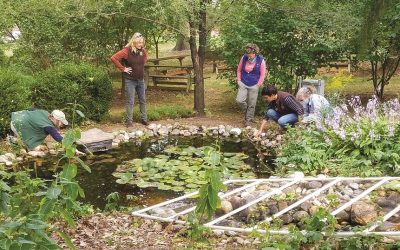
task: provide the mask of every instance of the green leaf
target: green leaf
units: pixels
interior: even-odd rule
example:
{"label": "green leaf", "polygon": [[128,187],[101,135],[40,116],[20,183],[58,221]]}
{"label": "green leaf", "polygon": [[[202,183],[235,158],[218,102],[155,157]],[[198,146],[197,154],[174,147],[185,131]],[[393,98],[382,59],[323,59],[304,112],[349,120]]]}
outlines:
{"label": "green leaf", "polygon": [[39,229],[45,229],[49,227],[49,225],[43,221],[35,219],[30,219],[29,221],[28,219],[27,225],[26,223],[27,228],[36,230]]}
{"label": "green leaf", "polygon": [[49,199],[57,199],[61,192],[61,189],[58,187],[50,187],[47,192],[46,197]]}
{"label": "green leaf", "polygon": [[10,191],[11,189],[4,181],[0,180],[0,192],[2,190],[6,191]]}
{"label": "green leaf", "polygon": [[75,176],[76,178],[77,172],[77,166],[74,164],[73,163],[69,164],[68,163],[63,166],[63,172],[61,173],[61,177],[67,179],[65,180],[72,180]]}
{"label": "green leaf", "polygon": [[68,224],[70,226],[74,228],[75,228],[75,224],[74,220],[71,215],[67,210],[61,209],[59,211],[61,215],[61,216]]}
{"label": "green leaf", "polygon": [[91,170],[89,166],[83,161],[78,157],[74,157],[74,159],[78,161],[83,168],[85,170],[90,173],[91,173]]}
{"label": "green leaf", "polygon": [[50,215],[53,210],[56,203],[56,200],[54,199],[43,198],[41,201],[39,210],[39,214],[40,214],[42,218],[46,218]]}
{"label": "green leaf", "polygon": [[86,115],[82,114],[84,113],[79,110],[75,110],[76,113],[82,118],[86,117],[84,116]]}
{"label": "green leaf", "polygon": [[65,233],[59,230],[57,230],[57,234],[61,237],[70,249],[75,250],[76,248],[73,243],[69,236]]}

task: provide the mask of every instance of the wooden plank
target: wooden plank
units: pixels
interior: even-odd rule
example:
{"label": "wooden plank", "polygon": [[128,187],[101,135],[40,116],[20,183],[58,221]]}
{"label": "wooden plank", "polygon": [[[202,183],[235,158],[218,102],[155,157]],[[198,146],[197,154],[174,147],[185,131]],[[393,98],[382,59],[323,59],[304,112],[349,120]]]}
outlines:
{"label": "wooden plank", "polygon": [[[176,86],[171,86],[165,85],[167,86],[148,86],[148,89],[156,89],[169,90],[180,91],[184,91],[188,92],[189,91],[185,88],[180,87]],[[193,90],[188,90],[191,91],[195,91]]]}
{"label": "wooden plank", "polygon": [[190,77],[186,75],[187,76],[176,75],[174,76],[166,75],[149,75],[149,77],[156,78],[164,78],[179,79],[187,79]]}
{"label": "wooden plank", "polygon": [[161,81],[157,81],[157,85],[167,84],[170,85],[185,85],[186,87],[187,83],[186,81],[184,82],[175,81],[165,80],[159,80]]}
{"label": "wooden plank", "polygon": [[146,65],[143,67],[148,68],[172,68],[183,69],[187,69],[192,70],[193,68],[194,67],[189,65],[187,66],[181,66],[165,65]]}

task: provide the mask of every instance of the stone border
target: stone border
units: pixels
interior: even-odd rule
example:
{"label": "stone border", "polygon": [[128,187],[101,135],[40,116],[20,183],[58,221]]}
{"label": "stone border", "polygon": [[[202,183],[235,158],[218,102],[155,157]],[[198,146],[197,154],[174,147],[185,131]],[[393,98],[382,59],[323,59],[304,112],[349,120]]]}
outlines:
{"label": "stone border", "polygon": [[[139,129],[132,131],[120,130],[112,132],[113,138],[112,147],[115,148],[119,146],[119,144],[131,141],[132,140],[139,140],[156,137],[162,138],[168,136],[182,136],[186,137],[193,136],[206,136],[227,138],[230,137],[242,138],[247,137],[253,144],[260,146],[263,151],[277,147],[283,139],[283,135],[278,131],[269,130],[265,133],[262,133],[259,138],[254,137],[254,132],[258,130],[249,126],[243,129],[229,125],[222,125],[206,127],[207,126],[183,125],[177,123],[165,125],[151,123],[144,129]],[[49,154],[56,155],[61,151],[56,149],[56,147],[50,148],[48,153],[44,152],[22,152],[22,156],[19,156],[15,155],[14,153],[8,152],[0,156],[0,165],[11,166],[16,163],[20,163],[24,160],[23,156],[34,157],[44,157]]]}

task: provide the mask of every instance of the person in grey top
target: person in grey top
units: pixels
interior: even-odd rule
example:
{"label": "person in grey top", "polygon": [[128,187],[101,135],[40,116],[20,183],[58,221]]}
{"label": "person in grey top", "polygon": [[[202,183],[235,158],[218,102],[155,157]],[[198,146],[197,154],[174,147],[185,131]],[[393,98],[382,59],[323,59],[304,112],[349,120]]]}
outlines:
{"label": "person in grey top", "polygon": [[328,111],[329,113],[330,105],[327,99],[321,95],[316,94],[316,89],[311,86],[304,86],[298,90],[296,97],[297,100],[303,104],[304,110],[304,114],[303,123],[309,123],[314,122],[318,119],[321,120]]}

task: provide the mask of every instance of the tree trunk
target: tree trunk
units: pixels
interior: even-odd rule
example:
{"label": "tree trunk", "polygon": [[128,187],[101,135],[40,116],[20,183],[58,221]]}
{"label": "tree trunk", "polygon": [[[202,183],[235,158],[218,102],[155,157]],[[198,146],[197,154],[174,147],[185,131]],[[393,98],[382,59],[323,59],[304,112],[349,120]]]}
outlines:
{"label": "tree trunk", "polygon": [[191,57],[193,65],[194,71],[194,81],[195,85],[194,94],[194,108],[198,116],[204,116],[205,114],[204,107],[205,109],[204,98],[203,72],[201,65],[200,67],[199,59],[199,55],[197,50],[196,35],[196,31],[195,22],[191,16],[189,20],[190,31],[189,42],[191,53]]}
{"label": "tree trunk", "polygon": [[172,51],[181,51],[190,49],[190,46],[188,42],[187,41],[186,37],[182,36],[184,35],[179,35],[177,38],[176,44],[174,48],[173,47]]}

